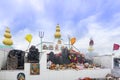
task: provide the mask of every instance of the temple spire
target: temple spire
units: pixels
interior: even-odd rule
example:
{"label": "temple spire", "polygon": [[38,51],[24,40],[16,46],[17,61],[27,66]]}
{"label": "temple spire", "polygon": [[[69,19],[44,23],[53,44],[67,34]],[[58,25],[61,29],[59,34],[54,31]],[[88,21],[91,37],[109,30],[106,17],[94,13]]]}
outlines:
{"label": "temple spire", "polygon": [[12,42],[11,37],[12,37],[10,33],[10,29],[7,27],[5,31],[4,37],[5,37],[3,41],[3,44],[10,46],[13,44],[13,40]]}
{"label": "temple spire", "polygon": [[55,31],[54,37],[58,39],[61,38],[60,27],[58,23],[56,27],[56,33]]}

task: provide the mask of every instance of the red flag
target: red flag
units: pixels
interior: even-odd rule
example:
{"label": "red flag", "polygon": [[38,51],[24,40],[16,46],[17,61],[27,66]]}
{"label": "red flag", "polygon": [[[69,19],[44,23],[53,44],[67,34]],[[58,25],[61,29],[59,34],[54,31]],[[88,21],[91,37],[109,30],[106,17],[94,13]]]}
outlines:
{"label": "red flag", "polygon": [[114,44],[113,49],[114,50],[118,50],[120,46],[120,45],[116,44]]}

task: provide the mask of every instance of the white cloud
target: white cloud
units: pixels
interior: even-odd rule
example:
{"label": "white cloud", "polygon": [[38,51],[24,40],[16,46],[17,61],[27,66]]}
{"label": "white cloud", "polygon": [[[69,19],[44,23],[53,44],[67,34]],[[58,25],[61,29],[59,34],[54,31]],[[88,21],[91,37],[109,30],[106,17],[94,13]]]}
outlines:
{"label": "white cloud", "polygon": [[14,43],[13,47],[14,45],[14,48],[19,49],[26,50],[27,48],[28,43],[25,39],[25,35],[30,33],[30,30],[28,29],[23,29],[25,30],[21,30],[14,35],[13,34],[12,39]]}
{"label": "white cloud", "polygon": [[34,10],[36,10],[38,12],[43,12],[44,10],[44,0],[29,0],[27,1],[31,3],[30,4]]}
{"label": "white cloud", "polygon": [[[74,1],[75,0],[67,1],[60,1],[40,0],[25,0],[27,1],[21,0],[16,0],[18,1],[13,0],[10,2],[6,3],[7,11],[3,6],[1,7],[0,5],[0,12],[1,10],[0,17],[0,41],[2,41],[2,39],[5,27],[3,26],[9,26],[13,31],[13,27],[17,32],[13,34],[14,46],[16,48],[17,48],[25,50],[26,49],[28,44],[25,40],[24,38],[27,33],[31,33],[33,35],[33,39],[32,44],[36,44],[40,42],[40,40],[38,34],[39,31],[44,31],[45,33],[44,38],[45,42],[47,40],[52,41],[54,38],[55,29],[57,22],[59,22],[61,27],[61,31],[62,37],[65,42],[68,41],[67,38],[69,34],[72,37],[77,37],[77,41],[75,45],[78,48],[82,51],[84,52],[88,52],[87,51],[89,40],[92,37],[95,42],[95,43],[94,47],[96,52],[102,54],[108,53],[112,53],[112,49],[113,43],[119,43],[120,45],[120,37],[119,39],[120,33],[120,28],[119,23],[120,21],[119,16],[120,18],[120,13],[118,12],[114,12],[114,14],[111,14],[112,17],[110,21],[105,23],[102,19],[98,19],[102,16],[99,16],[104,12],[105,14],[105,10],[109,9],[110,5],[111,6],[112,2],[106,1],[107,2],[105,6],[104,1],[93,1],[95,0],[89,1],[78,0]],[[31,25],[35,27],[32,27],[31,26],[25,27],[23,30],[19,28],[24,26],[14,26],[12,25],[17,24],[15,20],[17,16],[21,17],[22,15],[22,18],[24,14],[28,14],[26,16],[28,15],[29,16],[24,18],[24,19],[26,22],[25,24],[23,20],[23,19],[18,20],[22,24],[27,26],[29,24],[33,24]],[[26,19],[30,16],[32,18],[31,16],[35,16],[34,17],[32,21],[27,23]],[[103,17],[107,18],[107,15],[103,16]],[[113,6],[111,7],[113,8],[115,7]],[[33,12],[33,14],[31,13],[29,12]],[[8,14],[9,12],[9,16]]]}
{"label": "white cloud", "polygon": [[92,37],[95,43],[94,48],[95,52],[96,52],[103,55],[106,54],[119,53],[120,51],[113,52],[112,50],[113,48],[113,44],[116,43],[120,44],[120,43],[119,39],[120,40],[119,36],[120,38],[120,34],[119,30],[120,32],[120,27],[115,25],[116,21],[116,20],[113,19],[112,21],[114,22],[108,24],[112,25],[112,27],[115,26],[115,27],[111,29],[112,28],[103,24],[105,23],[97,22],[97,19],[96,19],[98,15],[94,15],[94,16],[91,17],[91,16],[86,19],[83,20],[79,23],[77,23],[82,25],[82,23],[85,24],[88,30],[88,34],[87,32],[86,35],[79,39],[78,40],[75,45],[76,47],[80,49],[84,52],[86,53],[89,45],[89,39]]}

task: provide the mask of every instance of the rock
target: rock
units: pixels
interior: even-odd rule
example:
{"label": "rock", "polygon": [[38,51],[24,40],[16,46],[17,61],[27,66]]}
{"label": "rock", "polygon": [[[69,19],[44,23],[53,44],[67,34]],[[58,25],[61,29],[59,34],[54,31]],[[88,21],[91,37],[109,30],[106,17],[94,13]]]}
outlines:
{"label": "rock", "polygon": [[63,64],[70,64],[71,63],[69,57],[69,50],[67,48],[63,48],[62,51],[62,56]]}
{"label": "rock", "polygon": [[7,60],[7,70],[13,70],[20,69],[24,69],[24,58],[25,52],[20,50],[11,50],[8,55]]}
{"label": "rock", "polygon": [[28,61],[28,62],[33,63],[39,63],[39,53],[38,49],[34,46],[31,46],[29,50],[28,57],[27,55]]}

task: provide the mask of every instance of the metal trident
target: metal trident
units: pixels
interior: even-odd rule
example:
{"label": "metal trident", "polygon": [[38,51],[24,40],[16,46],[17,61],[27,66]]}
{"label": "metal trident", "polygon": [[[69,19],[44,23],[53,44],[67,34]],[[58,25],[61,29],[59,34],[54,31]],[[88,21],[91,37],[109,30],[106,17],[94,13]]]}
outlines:
{"label": "metal trident", "polygon": [[41,41],[41,53],[42,51],[42,39],[44,36],[44,32],[39,32],[39,36]]}
{"label": "metal trident", "polygon": [[40,59],[40,61],[43,53],[42,50],[42,39],[44,36],[44,32],[39,32],[39,36],[41,41],[41,50]]}

